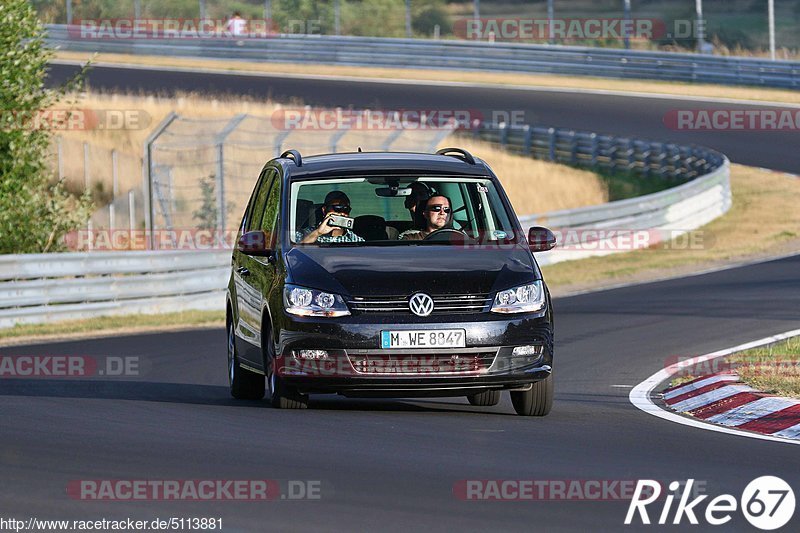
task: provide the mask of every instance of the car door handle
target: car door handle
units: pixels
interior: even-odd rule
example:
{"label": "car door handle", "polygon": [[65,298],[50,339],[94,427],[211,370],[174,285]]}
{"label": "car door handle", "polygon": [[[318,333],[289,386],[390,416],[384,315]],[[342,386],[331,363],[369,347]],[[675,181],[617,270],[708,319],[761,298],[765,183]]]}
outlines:
{"label": "car door handle", "polygon": [[240,267],[236,269],[236,272],[242,276],[248,276],[250,275],[250,271],[245,267]]}

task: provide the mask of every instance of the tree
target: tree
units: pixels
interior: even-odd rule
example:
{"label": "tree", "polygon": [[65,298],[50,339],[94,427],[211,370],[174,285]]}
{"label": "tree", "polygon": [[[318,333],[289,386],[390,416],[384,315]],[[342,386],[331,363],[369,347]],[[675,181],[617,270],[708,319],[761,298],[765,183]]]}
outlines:
{"label": "tree", "polygon": [[199,229],[210,230],[216,228],[217,222],[217,215],[215,185],[216,178],[213,173],[207,177],[200,179],[199,184],[201,191],[201,204],[199,208],[193,212],[193,219],[197,221]]}
{"label": "tree", "polygon": [[75,77],[60,88],[50,89],[45,86],[47,64],[53,53],[45,44],[45,30],[38,20],[34,9],[27,0],[1,0],[0,10],[0,253],[32,253],[60,250],[63,235],[86,224],[91,212],[91,200],[88,192],[79,198],[69,195],[60,181],[55,182],[47,159],[52,132],[40,122],[45,110],[52,109],[82,82],[89,64],[85,65]]}

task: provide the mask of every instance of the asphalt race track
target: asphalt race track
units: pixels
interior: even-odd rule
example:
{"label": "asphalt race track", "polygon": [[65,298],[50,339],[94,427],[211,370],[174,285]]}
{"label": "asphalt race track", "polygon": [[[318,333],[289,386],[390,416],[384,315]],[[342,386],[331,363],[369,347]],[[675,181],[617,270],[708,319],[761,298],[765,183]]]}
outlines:
{"label": "asphalt race track", "polygon": [[[800,486],[800,457],[795,446],[709,432],[661,420],[635,409],[627,399],[629,388],[659,369],[670,356],[704,353],[796,327],[800,298],[799,257],[672,281],[641,285],[556,300],[557,390],[553,413],[542,419],[517,417],[507,397],[494,408],[475,408],[462,399],[419,401],[362,400],[318,396],[307,411],[279,411],[262,402],[237,402],[228,397],[224,329],[113,338],[1,349],[1,355],[44,354],[50,355],[139,356],[143,375],[135,380],[2,380],[2,502],[13,515],[59,518],[222,516],[226,530],[406,530],[419,526],[441,530],[620,530],[628,506],[624,502],[549,501],[539,502],[463,501],[453,497],[453,484],[465,479],[620,480],[651,478],[666,481],[694,478],[705,482],[708,494],[732,493],[738,498],[748,481],[765,474],[778,475],[795,487]],[[69,481],[85,479],[248,479],[321,480],[321,500],[257,502],[97,502],[72,500],[64,493]],[[749,530],[741,514],[726,529]]]}
{"label": "asphalt race track", "polygon": [[[328,80],[257,76],[158,71],[124,68],[95,67],[88,76],[89,85],[94,89],[111,92],[124,91],[163,94],[192,91],[217,94],[244,95],[257,98],[270,98],[282,102],[294,101],[312,105],[383,109],[439,110],[469,110],[491,120],[495,112],[521,112],[525,123],[564,127],[665,141],[700,144],[722,151],[734,162],[800,174],[800,152],[791,148],[800,144],[800,131],[753,132],[739,131],[678,131],[668,128],[664,122],[664,116],[674,110],[723,109],[775,109],[770,106],[745,106],[729,103],[695,102],[681,100],[593,94],[576,94],[560,91],[532,91],[497,88],[447,87],[369,82],[358,83],[351,80]],[[76,71],[76,67],[65,65],[52,65],[52,80],[59,83]]]}
{"label": "asphalt race track", "polygon": [[[476,408],[461,399],[423,400],[360,400],[315,396],[308,411],[278,411],[261,402],[237,402],[228,397],[223,329],[130,336],[0,349],[0,355],[138,356],[142,375],[124,379],[7,379],[0,381],[0,461],[3,481],[0,493],[6,515],[66,519],[222,517],[225,531],[409,530],[423,526],[430,530],[603,531],[668,529],[664,526],[623,527],[628,501],[464,501],[454,497],[453,486],[461,480],[514,479],[557,480],[699,480],[711,497],[726,493],[738,499],[749,480],[775,474],[800,489],[800,459],[796,446],[710,432],[661,420],[637,410],[628,400],[629,390],[674,357],[703,354],[798,327],[800,256],[692,277],[556,299],[556,398],[553,412],[544,419],[516,417],[507,396],[494,408]],[[66,495],[69,481],[90,479],[233,479],[320,480],[319,500],[257,502],[79,501]],[[550,124],[663,137],[657,106],[672,104],[626,98],[518,93],[482,89],[482,94],[425,88],[423,108],[450,96],[449,105],[476,97],[484,107],[500,100],[504,109],[524,108]],[[695,134],[738,161],[800,171],[800,156],[755,134],[715,138]],[[294,82],[299,96],[315,103],[378,102],[389,107],[402,96],[401,90],[383,84],[351,87],[348,94],[317,82]],[[167,86],[182,77],[139,73],[134,77],[117,76],[118,87],[155,89],[158,82]],[[290,81],[245,85],[241,91],[282,96]],[[739,511],[723,530],[754,531]],[[206,83],[227,91],[242,80],[213,78]],[[104,86],[102,68],[90,78],[95,86]],[[797,516],[784,530],[797,530]],[[661,505],[649,514],[657,521]],[[715,529],[703,524],[694,530]]]}

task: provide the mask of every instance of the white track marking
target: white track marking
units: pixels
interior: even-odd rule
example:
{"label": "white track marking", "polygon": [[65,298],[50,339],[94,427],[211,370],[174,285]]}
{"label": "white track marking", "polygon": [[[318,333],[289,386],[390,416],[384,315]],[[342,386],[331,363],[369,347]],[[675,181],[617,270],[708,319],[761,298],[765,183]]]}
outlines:
{"label": "white track marking", "polygon": [[707,422],[717,423],[728,426],[738,426],[751,421],[757,419],[800,403],[800,402],[786,398],[774,397],[765,397],[713,416],[706,419]]}
{"label": "white track marking", "polygon": [[680,412],[685,412],[694,410],[710,404],[730,397],[743,392],[754,392],[754,389],[745,385],[733,385],[723,387],[695,396],[669,406],[673,409]]}
{"label": "white track marking", "polygon": [[[696,364],[711,360],[744,350],[770,344],[796,336],[800,336],[800,328],[791,331],[768,337],[694,358],[658,371],[632,389],[628,398],[635,407],[651,415],[676,423],[701,429],[757,439],[796,445],[800,445],[800,440],[792,440],[788,437],[793,434],[786,430],[770,435],[761,434],[710,424],[665,410],[654,404],[650,396],[653,390],[660,384],[675,375],[687,364]],[[800,437],[800,424],[795,431]]]}
{"label": "white track marking", "polygon": [[663,398],[667,400],[671,399],[715,383],[726,381],[738,381],[738,376],[731,374],[723,374],[709,377],[683,386],[668,392],[664,394]]}
{"label": "white track marking", "polygon": [[783,430],[773,433],[774,436],[783,437],[793,439],[800,439],[800,424],[795,425]]}

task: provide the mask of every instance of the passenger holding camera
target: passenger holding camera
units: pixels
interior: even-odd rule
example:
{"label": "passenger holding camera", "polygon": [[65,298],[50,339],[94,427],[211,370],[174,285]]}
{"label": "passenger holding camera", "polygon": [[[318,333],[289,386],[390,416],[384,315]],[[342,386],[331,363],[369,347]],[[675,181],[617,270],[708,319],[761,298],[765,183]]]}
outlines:
{"label": "passenger holding camera", "polygon": [[307,231],[305,233],[297,232],[296,240],[302,243],[328,243],[351,242],[364,242],[363,238],[357,235],[351,230],[347,228],[335,225],[337,217],[348,217],[351,211],[350,200],[348,196],[343,192],[339,191],[330,191],[325,198],[322,210],[323,218],[319,225],[315,228]]}
{"label": "passenger holding camera", "polygon": [[452,212],[450,200],[446,196],[438,195],[433,195],[425,203],[422,214],[425,222],[425,229],[419,230],[413,229],[403,232],[399,237],[400,240],[422,240],[435,231],[451,226],[451,216]]}

